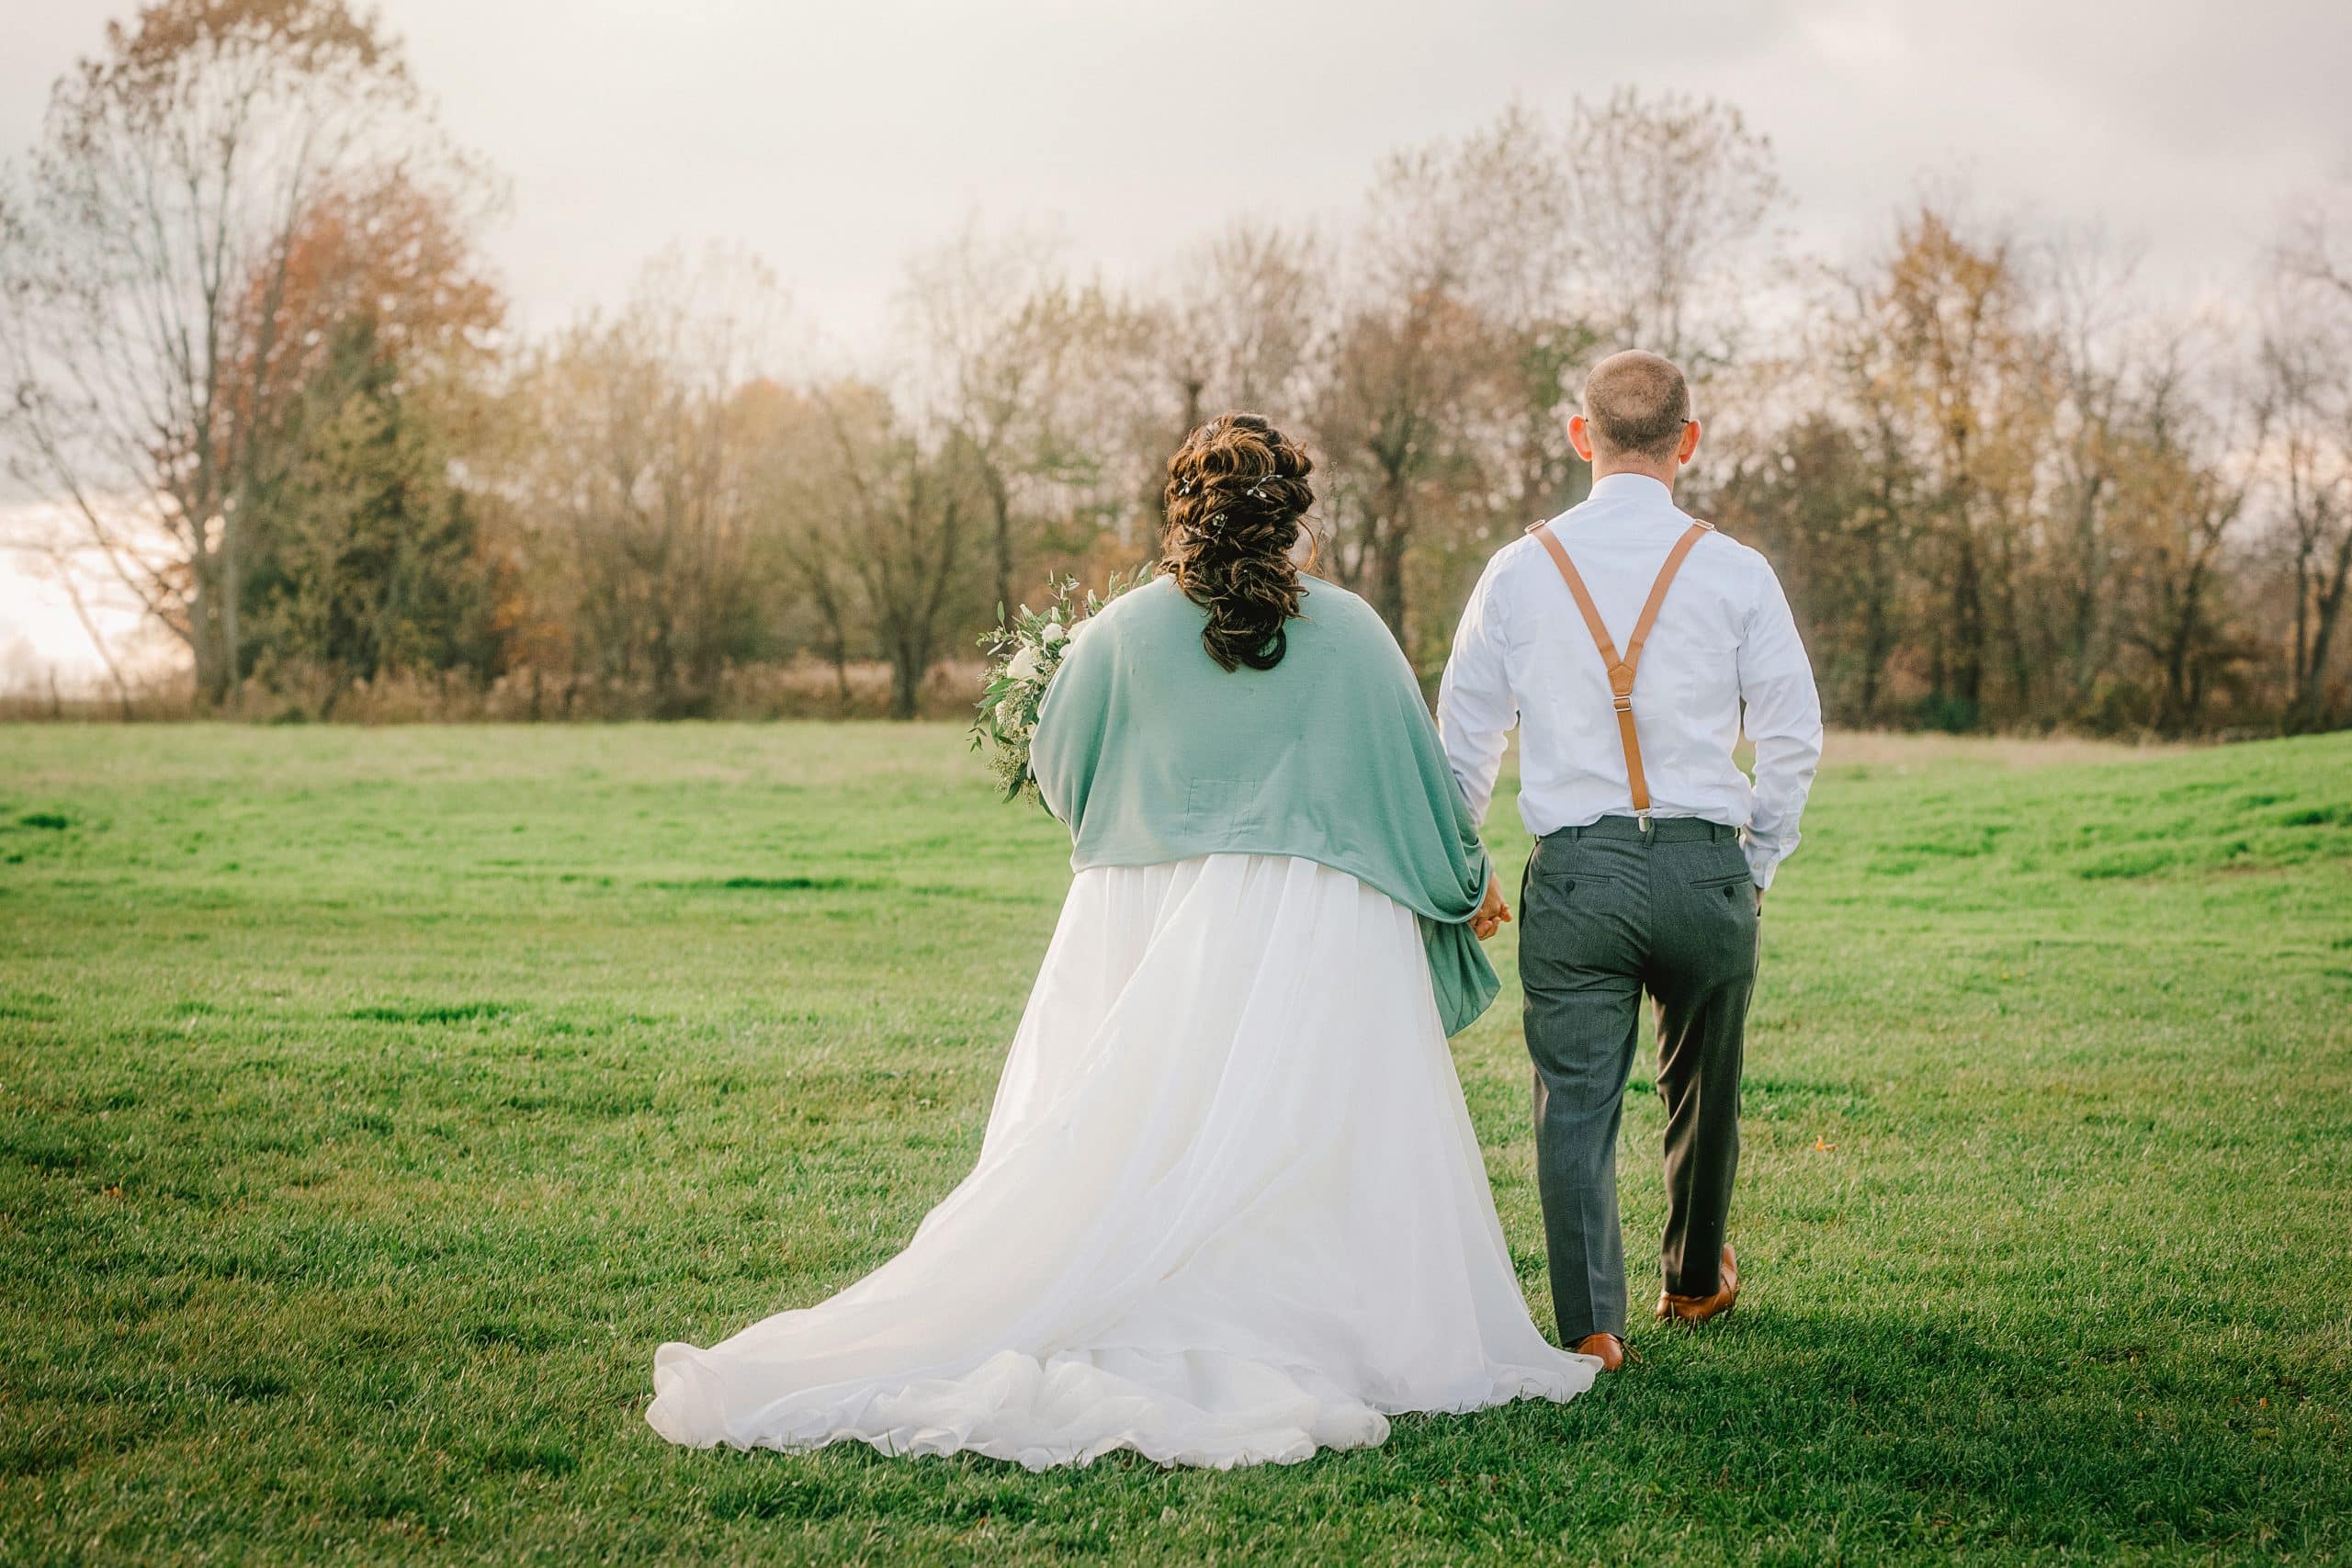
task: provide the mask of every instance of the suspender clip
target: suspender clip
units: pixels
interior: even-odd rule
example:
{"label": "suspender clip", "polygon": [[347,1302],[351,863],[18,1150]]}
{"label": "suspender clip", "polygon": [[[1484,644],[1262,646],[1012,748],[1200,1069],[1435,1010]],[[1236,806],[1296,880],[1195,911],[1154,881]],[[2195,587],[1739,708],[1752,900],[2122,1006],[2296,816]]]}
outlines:
{"label": "suspender clip", "polygon": [[1646,809],[1643,809],[1636,812],[1636,818],[1639,830],[1645,835],[1651,830],[1651,813]]}

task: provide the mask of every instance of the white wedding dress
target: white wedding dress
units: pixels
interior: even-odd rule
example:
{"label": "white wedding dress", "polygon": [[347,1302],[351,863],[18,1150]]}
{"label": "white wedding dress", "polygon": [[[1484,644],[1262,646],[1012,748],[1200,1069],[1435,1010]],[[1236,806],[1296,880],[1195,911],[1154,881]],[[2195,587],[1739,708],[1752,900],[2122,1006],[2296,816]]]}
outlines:
{"label": "white wedding dress", "polygon": [[926,1217],[904,1253],[831,1300],[763,1320],[709,1349],[672,1343],[658,1349],[650,1423],[673,1442],[797,1450],[854,1438],[893,1454],[976,1452],[1040,1469],[1128,1448],[1161,1463],[1227,1468],[1381,1443],[1396,1412],[1473,1410],[1530,1394],[1564,1402],[1590,1386],[1598,1362],[1552,1348],[1532,1325],[1516,1280],[1431,990],[1415,916],[1352,876],[1302,859],[1222,853],[1159,866],[1088,869],[1076,876],[1005,1068],[976,1169]]}

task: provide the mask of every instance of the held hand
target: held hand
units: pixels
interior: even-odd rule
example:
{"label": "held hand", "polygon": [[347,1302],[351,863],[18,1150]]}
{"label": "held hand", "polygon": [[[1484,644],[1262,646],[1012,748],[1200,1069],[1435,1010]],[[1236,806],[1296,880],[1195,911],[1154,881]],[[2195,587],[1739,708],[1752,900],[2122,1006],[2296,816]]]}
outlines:
{"label": "held hand", "polygon": [[1757,886],[1754,889],[1756,913],[1760,917],[1765,904],[1766,889]]}
{"label": "held hand", "polygon": [[1482,942],[1488,940],[1502,924],[1510,921],[1512,917],[1509,907],[1500,894],[1498,886],[1490,874],[1484,899],[1470,922],[1474,934]]}

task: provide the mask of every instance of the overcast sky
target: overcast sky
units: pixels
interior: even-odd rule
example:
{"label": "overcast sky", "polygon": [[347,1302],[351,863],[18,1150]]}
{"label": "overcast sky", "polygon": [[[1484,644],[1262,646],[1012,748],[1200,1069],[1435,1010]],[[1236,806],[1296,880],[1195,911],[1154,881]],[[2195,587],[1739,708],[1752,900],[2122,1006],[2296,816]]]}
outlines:
{"label": "overcast sky", "polygon": [[[1059,220],[1076,254],[1124,275],[1152,265],[1234,213],[1344,210],[1386,150],[1475,127],[1515,96],[1545,110],[1627,84],[1716,95],[1738,105],[1776,143],[1804,235],[1830,250],[1875,239],[1924,177],[1964,180],[1980,209],[2042,222],[2097,220],[2149,247],[2148,268],[2168,285],[2228,286],[2295,196],[2352,169],[2352,5],[2341,0],[1744,0],[1539,4],[1373,0],[387,0],[380,9],[451,129],[512,179],[512,213],[489,239],[528,326],[617,297],[642,259],[672,241],[739,240],[771,260],[809,315],[852,343],[874,329],[901,259],[970,214]],[[91,0],[5,0],[9,44],[0,54],[0,146],[28,145],[53,79],[130,7]]]}
{"label": "overcast sky", "polygon": [[[384,0],[380,10],[451,130],[508,176],[512,209],[487,240],[528,329],[620,297],[641,261],[672,243],[741,242],[767,259],[789,284],[802,315],[853,349],[876,338],[902,259],[969,216],[1057,222],[1075,260],[1124,277],[1147,273],[1235,214],[1330,216],[1346,210],[1385,151],[1476,127],[1514,97],[1548,111],[1629,83],[1729,99],[1775,142],[1802,241],[1836,256],[1873,245],[1924,181],[1964,184],[1974,209],[2042,227],[2094,222],[2145,250],[2144,276],[2170,293],[2240,292],[2290,203],[2352,173],[2352,5],[2344,0],[1675,0],[1514,4],[1502,0]],[[51,82],[132,7],[93,0],[0,0],[0,146],[21,151],[36,137]],[[21,594],[0,583],[0,660]]]}

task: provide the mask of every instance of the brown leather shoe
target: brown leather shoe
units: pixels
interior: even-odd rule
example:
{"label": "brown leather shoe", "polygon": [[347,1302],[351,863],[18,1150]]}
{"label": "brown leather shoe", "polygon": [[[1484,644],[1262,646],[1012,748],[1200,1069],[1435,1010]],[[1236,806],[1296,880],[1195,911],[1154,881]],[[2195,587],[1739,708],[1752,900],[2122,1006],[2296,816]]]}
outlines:
{"label": "brown leather shoe", "polygon": [[1623,1341],[1617,1335],[1602,1332],[1585,1337],[1575,1348],[1575,1353],[1596,1358],[1601,1362],[1600,1371],[1605,1373],[1622,1369],[1626,1358],[1626,1348]]}
{"label": "brown leather shoe", "polygon": [[1676,1320],[1695,1324],[1730,1311],[1736,1303],[1739,1282],[1733,1247],[1726,1242],[1723,1249],[1718,1291],[1710,1295],[1686,1296],[1662,1292],[1654,1314],[1660,1320]]}

